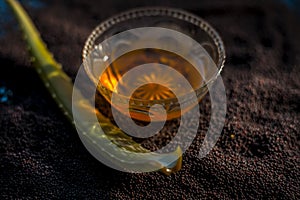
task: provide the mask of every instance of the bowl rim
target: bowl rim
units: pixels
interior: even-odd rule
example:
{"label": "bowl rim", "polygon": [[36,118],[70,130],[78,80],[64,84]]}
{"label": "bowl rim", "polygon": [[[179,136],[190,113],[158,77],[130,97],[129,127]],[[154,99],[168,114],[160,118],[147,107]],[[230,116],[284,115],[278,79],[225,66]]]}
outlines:
{"label": "bowl rim", "polygon": [[[216,65],[218,70],[212,77],[201,86],[193,91],[189,93],[182,95],[187,96],[193,92],[197,94],[215,81],[222,71],[224,67],[226,58],[226,54],[224,44],[219,34],[210,24],[200,17],[194,14],[184,10],[176,8],[166,7],[140,7],[138,8],[132,9],[122,12],[107,19],[102,22],[94,28],[92,32],[88,37],[84,45],[82,52],[82,60],[85,61],[88,57],[90,53],[94,50],[95,46],[95,42],[98,37],[103,34],[106,30],[119,23],[128,20],[146,16],[166,16],[175,18],[193,24],[197,26],[209,35],[217,49],[218,57]],[[167,101],[173,102],[174,101],[178,101],[176,97],[166,99],[154,100],[149,100],[139,99],[128,97],[117,93],[116,92],[117,96],[121,96],[128,99],[133,100],[132,102],[138,102],[143,104],[152,105],[158,103],[163,104]],[[84,64],[84,69],[90,79],[94,79],[92,72]],[[101,88],[107,91],[114,92],[102,86]],[[98,84],[99,80],[98,82],[95,78],[94,83]]]}

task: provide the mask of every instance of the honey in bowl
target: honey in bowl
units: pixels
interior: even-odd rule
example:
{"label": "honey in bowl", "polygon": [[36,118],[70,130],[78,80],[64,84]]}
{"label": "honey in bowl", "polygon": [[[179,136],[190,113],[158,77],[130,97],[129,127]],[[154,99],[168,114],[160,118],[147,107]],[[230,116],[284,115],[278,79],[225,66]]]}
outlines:
{"label": "honey in bowl", "polygon": [[[184,105],[179,105],[178,100],[175,94],[181,94],[183,96],[194,91],[202,87],[204,83],[201,75],[190,62],[178,55],[172,52],[166,50],[146,48],[147,49],[140,49],[128,52],[117,58],[107,67],[100,77],[98,85],[98,89],[108,102],[121,113],[127,115],[128,101],[122,101],[122,99],[129,99],[129,113],[131,118],[141,121],[151,122],[149,108],[155,104],[159,104],[163,106],[166,112],[167,120],[173,119],[179,117],[193,107],[198,102],[188,103]],[[125,82],[121,79],[124,74],[135,67],[148,63],[153,63],[150,73],[144,74],[136,74],[135,78]],[[185,85],[178,79],[171,74],[160,71],[161,69],[155,67],[155,63],[165,65],[179,72],[189,83],[191,85],[192,91],[187,91],[187,88],[181,85]],[[112,93],[117,94],[120,100],[112,104],[111,101]],[[131,88],[136,88],[131,96],[124,96]],[[158,117],[156,120],[160,121],[166,120]],[[204,95],[202,95],[197,97],[199,101]],[[175,88],[176,92],[173,91],[169,88]],[[157,84],[157,82],[164,83],[162,84]],[[159,116],[158,112],[155,116]]]}

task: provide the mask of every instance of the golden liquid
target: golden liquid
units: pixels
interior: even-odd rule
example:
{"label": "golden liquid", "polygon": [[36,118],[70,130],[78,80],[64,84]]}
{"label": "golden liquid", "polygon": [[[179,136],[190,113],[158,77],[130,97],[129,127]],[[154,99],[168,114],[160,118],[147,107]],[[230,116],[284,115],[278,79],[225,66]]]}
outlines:
{"label": "golden liquid", "polygon": [[[193,89],[198,89],[203,83],[201,75],[198,72],[187,60],[176,54],[168,51],[156,49],[140,49],[138,50],[132,51],[125,54],[114,60],[101,75],[98,87],[102,95],[111,103],[111,93],[122,94],[134,87],[139,86],[133,93],[131,97],[125,97],[120,94],[120,98],[130,98],[129,108],[131,117],[138,120],[149,122],[150,118],[148,114],[149,107],[145,106],[148,105],[155,100],[165,100],[165,108],[167,112],[167,119],[172,119],[178,117],[192,107],[193,105],[181,108],[180,107],[176,108],[168,106],[170,99],[177,99],[175,94],[169,88],[176,88],[176,93],[178,94],[185,95],[192,91],[188,91],[181,83],[168,73],[156,71],[160,69],[154,67],[151,73],[142,75],[137,74],[134,80],[125,83],[119,80],[125,73],[137,66],[149,63],[157,63],[169,66],[181,73],[190,84]],[[124,115],[127,108],[121,103],[119,104],[114,102],[114,107]],[[163,84],[150,83],[148,82],[162,82]],[[105,88],[106,92],[101,91],[101,86]],[[115,88],[118,83],[118,89]],[[156,121],[160,121],[159,117]]]}

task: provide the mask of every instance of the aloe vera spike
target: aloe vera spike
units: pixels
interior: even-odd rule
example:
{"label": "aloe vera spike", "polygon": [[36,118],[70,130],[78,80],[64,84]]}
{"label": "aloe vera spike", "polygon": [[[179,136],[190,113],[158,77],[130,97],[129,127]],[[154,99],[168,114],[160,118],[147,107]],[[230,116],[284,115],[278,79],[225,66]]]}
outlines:
{"label": "aloe vera spike", "polygon": [[[37,30],[27,14],[19,3],[14,0],[6,0],[12,9],[19,22],[23,31],[24,36],[33,59],[32,60],[36,70],[54,99],[67,117],[73,124],[72,109],[72,95],[73,85],[71,80],[63,71],[60,64],[55,61],[52,55],[48,50],[46,46],[43,42]],[[102,139],[108,139],[118,146],[114,150],[118,152],[118,148],[122,148],[131,151],[140,152],[149,152],[149,150],[145,149],[139,144],[133,141],[132,138],[123,133],[121,130],[116,127],[106,118],[98,112],[82,97],[83,101],[75,103],[79,106],[92,112],[96,113],[101,122],[102,128],[106,129],[105,134]],[[148,159],[150,163],[155,162],[162,167],[161,171],[166,174],[170,174],[177,171],[181,168],[181,164],[182,158],[180,157],[175,165],[171,166],[171,168],[164,167],[162,160],[168,156],[173,155],[171,154],[163,155],[151,154]],[[173,154],[175,155],[181,155],[181,150],[179,146]],[[89,134],[95,136],[92,132],[94,132],[91,127]],[[78,126],[92,126],[83,123]],[[120,141],[126,141],[127,145],[122,144]],[[101,144],[105,145],[105,141]],[[97,130],[98,132],[103,130]],[[113,160],[111,156],[110,160]],[[97,136],[99,140],[99,136]]]}

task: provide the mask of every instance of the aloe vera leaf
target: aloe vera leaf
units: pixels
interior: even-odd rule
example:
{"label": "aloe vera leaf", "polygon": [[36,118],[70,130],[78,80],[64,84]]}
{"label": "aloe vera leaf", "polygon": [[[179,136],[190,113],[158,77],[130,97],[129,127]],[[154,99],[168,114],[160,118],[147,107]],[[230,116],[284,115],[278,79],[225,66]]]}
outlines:
{"label": "aloe vera leaf", "polygon": [[[147,169],[147,166],[155,165],[159,167],[163,173],[169,175],[180,170],[182,159],[180,146],[173,152],[165,154],[160,154],[152,153],[134,141],[117,127],[110,122],[111,121],[97,111],[89,102],[89,101],[82,96],[82,100],[79,102],[74,102],[77,107],[96,114],[102,129],[94,128],[95,126],[84,121],[83,117],[81,124],[76,124],[79,129],[85,130],[89,130],[88,134],[91,138],[95,138],[101,144],[92,144],[98,152],[100,149],[110,149],[110,151],[103,152],[99,152],[102,155],[106,156],[110,162],[116,163],[116,159],[120,160],[124,156],[123,151],[131,152],[131,156],[135,159],[142,161],[138,163],[132,163],[137,170],[141,167]],[[20,4],[14,0],[6,0],[8,4],[11,8],[19,23],[24,35],[25,40],[28,46],[33,64],[37,72],[55,101],[69,120],[70,122],[74,124],[74,120],[72,114],[72,93],[73,89],[79,95],[80,91],[73,87],[73,84],[70,78],[66,75],[61,66],[53,57],[42,40],[39,33],[30,18]],[[176,163],[171,166],[166,166],[167,160],[173,157],[179,158]],[[108,145],[109,141],[116,145]],[[114,154],[110,153],[114,150]],[[93,142],[92,139],[88,142]],[[148,154],[146,156],[142,154]]]}

